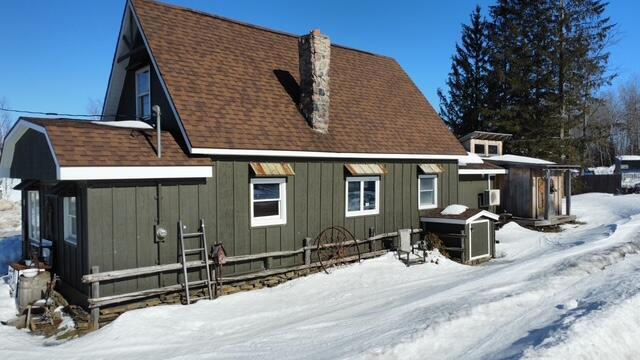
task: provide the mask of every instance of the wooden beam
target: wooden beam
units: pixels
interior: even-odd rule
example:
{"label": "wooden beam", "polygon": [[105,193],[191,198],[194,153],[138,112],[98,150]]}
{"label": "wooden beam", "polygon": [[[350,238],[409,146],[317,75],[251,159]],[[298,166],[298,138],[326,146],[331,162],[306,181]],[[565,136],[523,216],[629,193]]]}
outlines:
{"label": "wooden beam", "polygon": [[[100,311],[99,307],[94,307],[96,308],[92,308],[90,313],[89,328],[91,330],[98,330],[99,326],[99,319]],[[100,298],[99,291],[99,282],[96,281],[91,284],[91,298]],[[91,269],[91,273],[99,273],[99,267],[94,265]]]}
{"label": "wooden beam", "polygon": [[133,49],[118,57],[117,62],[118,63],[120,63],[124,60],[134,55],[136,55],[146,50],[146,47],[142,46],[140,46]]}
{"label": "wooden beam", "polygon": [[568,169],[565,173],[565,189],[566,211],[566,215],[571,215],[571,203],[572,181],[572,172]]}
{"label": "wooden beam", "polygon": [[[182,269],[182,263],[177,263],[173,264],[157,265],[138,268],[119,270],[85,275],[81,278],[83,283],[91,283],[101,281],[108,281],[143,275],[159,273],[167,271],[174,271]],[[191,268],[204,266],[204,261],[200,260],[186,262],[187,268]]]}

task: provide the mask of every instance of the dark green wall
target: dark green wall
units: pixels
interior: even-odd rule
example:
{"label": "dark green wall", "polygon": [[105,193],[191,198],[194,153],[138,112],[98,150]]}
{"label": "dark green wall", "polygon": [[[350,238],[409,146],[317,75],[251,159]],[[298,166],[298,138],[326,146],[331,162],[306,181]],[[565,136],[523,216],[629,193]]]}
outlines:
{"label": "dark green wall", "polygon": [[56,169],[55,162],[50,149],[45,135],[29,128],[22,137],[15,143],[14,155],[10,170],[10,174],[12,178],[29,179],[52,180],[56,180]]}
{"label": "dark green wall", "polygon": [[[459,182],[460,185],[458,195],[459,203],[470,208],[482,208],[489,211],[496,212],[496,206],[484,207],[480,207],[481,204],[479,200],[479,194],[483,194],[486,189],[487,191],[487,178],[483,175],[460,175]],[[491,188],[495,190],[495,181],[492,177],[491,184]]]}
{"label": "dark green wall", "polygon": [[[359,239],[368,238],[370,227],[375,234],[396,231],[400,228],[418,227],[417,181],[419,173],[418,163],[374,161],[386,165],[389,174],[381,177],[380,212],[379,215],[345,218],[345,161],[297,161],[288,159],[296,174],[287,178],[287,223],[283,225],[251,228],[249,213],[249,184],[252,174],[248,161],[230,160],[216,160],[213,170],[213,177],[204,181],[190,183],[161,181],[160,222],[170,231],[166,241],[158,244],[154,242],[154,225],[158,216],[156,198],[158,189],[154,182],[124,183],[97,182],[89,183],[87,191],[89,258],[89,267],[96,265],[104,271],[178,262],[179,246],[176,223],[181,219],[190,231],[196,230],[200,217],[205,219],[208,243],[222,242],[229,256],[302,248],[305,237],[314,238],[323,229],[333,225],[345,226]],[[160,276],[151,276],[101,285],[101,296],[173,284],[179,280],[179,274],[173,273]],[[446,171],[439,175],[439,206],[445,206],[458,201],[457,163],[443,163]],[[262,270],[263,261],[225,266],[226,274],[237,274]],[[273,267],[302,264],[302,256],[274,259]]]}

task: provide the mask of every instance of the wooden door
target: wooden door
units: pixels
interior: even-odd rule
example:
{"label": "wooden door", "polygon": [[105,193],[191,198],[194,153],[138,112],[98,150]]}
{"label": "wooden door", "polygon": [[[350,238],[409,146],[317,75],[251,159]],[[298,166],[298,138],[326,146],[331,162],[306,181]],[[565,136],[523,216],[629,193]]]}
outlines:
{"label": "wooden door", "polygon": [[546,191],[546,186],[545,182],[544,177],[537,177],[533,179],[535,179],[536,188],[535,189],[536,213],[536,217],[539,218],[545,217],[544,216],[546,197],[545,195]]}

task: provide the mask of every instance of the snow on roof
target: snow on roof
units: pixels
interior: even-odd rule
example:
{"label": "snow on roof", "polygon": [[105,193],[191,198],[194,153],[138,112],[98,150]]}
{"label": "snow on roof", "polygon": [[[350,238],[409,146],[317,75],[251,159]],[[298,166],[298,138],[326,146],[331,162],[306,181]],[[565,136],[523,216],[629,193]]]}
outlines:
{"label": "snow on roof", "polygon": [[620,155],[616,157],[618,160],[625,161],[640,161],[640,155]]}
{"label": "snow on roof", "polygon": [[588,170],[593,172],[594,175],[598,175],[613,174],[615,169],[615,165],[611,165],[613,166],[605,167],[594,167],[588,168]]}
{"label": "snow on roof", "polygon": [[553,162],[537,158],[523,156],[510,154],[505,154],[503,155],[498,155],[487,158],[488,160],[515,163],[529,164],[544,165],[554,165],[555,163]]}
{"label": "snow on roof", "polygon": [[467,151],[467,155],[459,159],[459,163],[460,165],[473,164],[483,164],[484,162],[481,157],[474,153],[468,152]]}
{"label": "snow on roof", "polygon": [[465,212],[468,208],[467,206],[456,204],[452,204],[443,209],[440,214],[443,215],[459,215]]}
{"label": "snow on roof", "polygon": [[126,120],[122,121],[92,121],[93,124],[116,127],[129,128],[135,129],[150,130],[154,128],[147,123],[143,121],[135,120]]}

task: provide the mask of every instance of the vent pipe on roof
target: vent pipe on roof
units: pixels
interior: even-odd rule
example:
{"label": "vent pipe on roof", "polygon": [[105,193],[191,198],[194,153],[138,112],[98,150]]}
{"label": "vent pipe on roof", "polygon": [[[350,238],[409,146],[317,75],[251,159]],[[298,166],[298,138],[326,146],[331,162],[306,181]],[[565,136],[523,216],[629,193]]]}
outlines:
{"label": "vent pipe on roof", "polygon": [[300,100],[299,105],[301,111],[313,129],[321,133],[327,133],[329,126],[329,108],[330,102],[329,79],[330,53],[330,40],[327,36],[320,33],[320,30],[316,29],[307,35],[300,37],[298,42],[299,58],[300,88]]}
{"label": "vent pipe on roof", "polygon": [[161,111],[159,106],[155,104],[152,108],[152,109],[155,114],[156,119],[157,141],[157,157],[160,158],[162,157],[162,152],[161,131]]}

